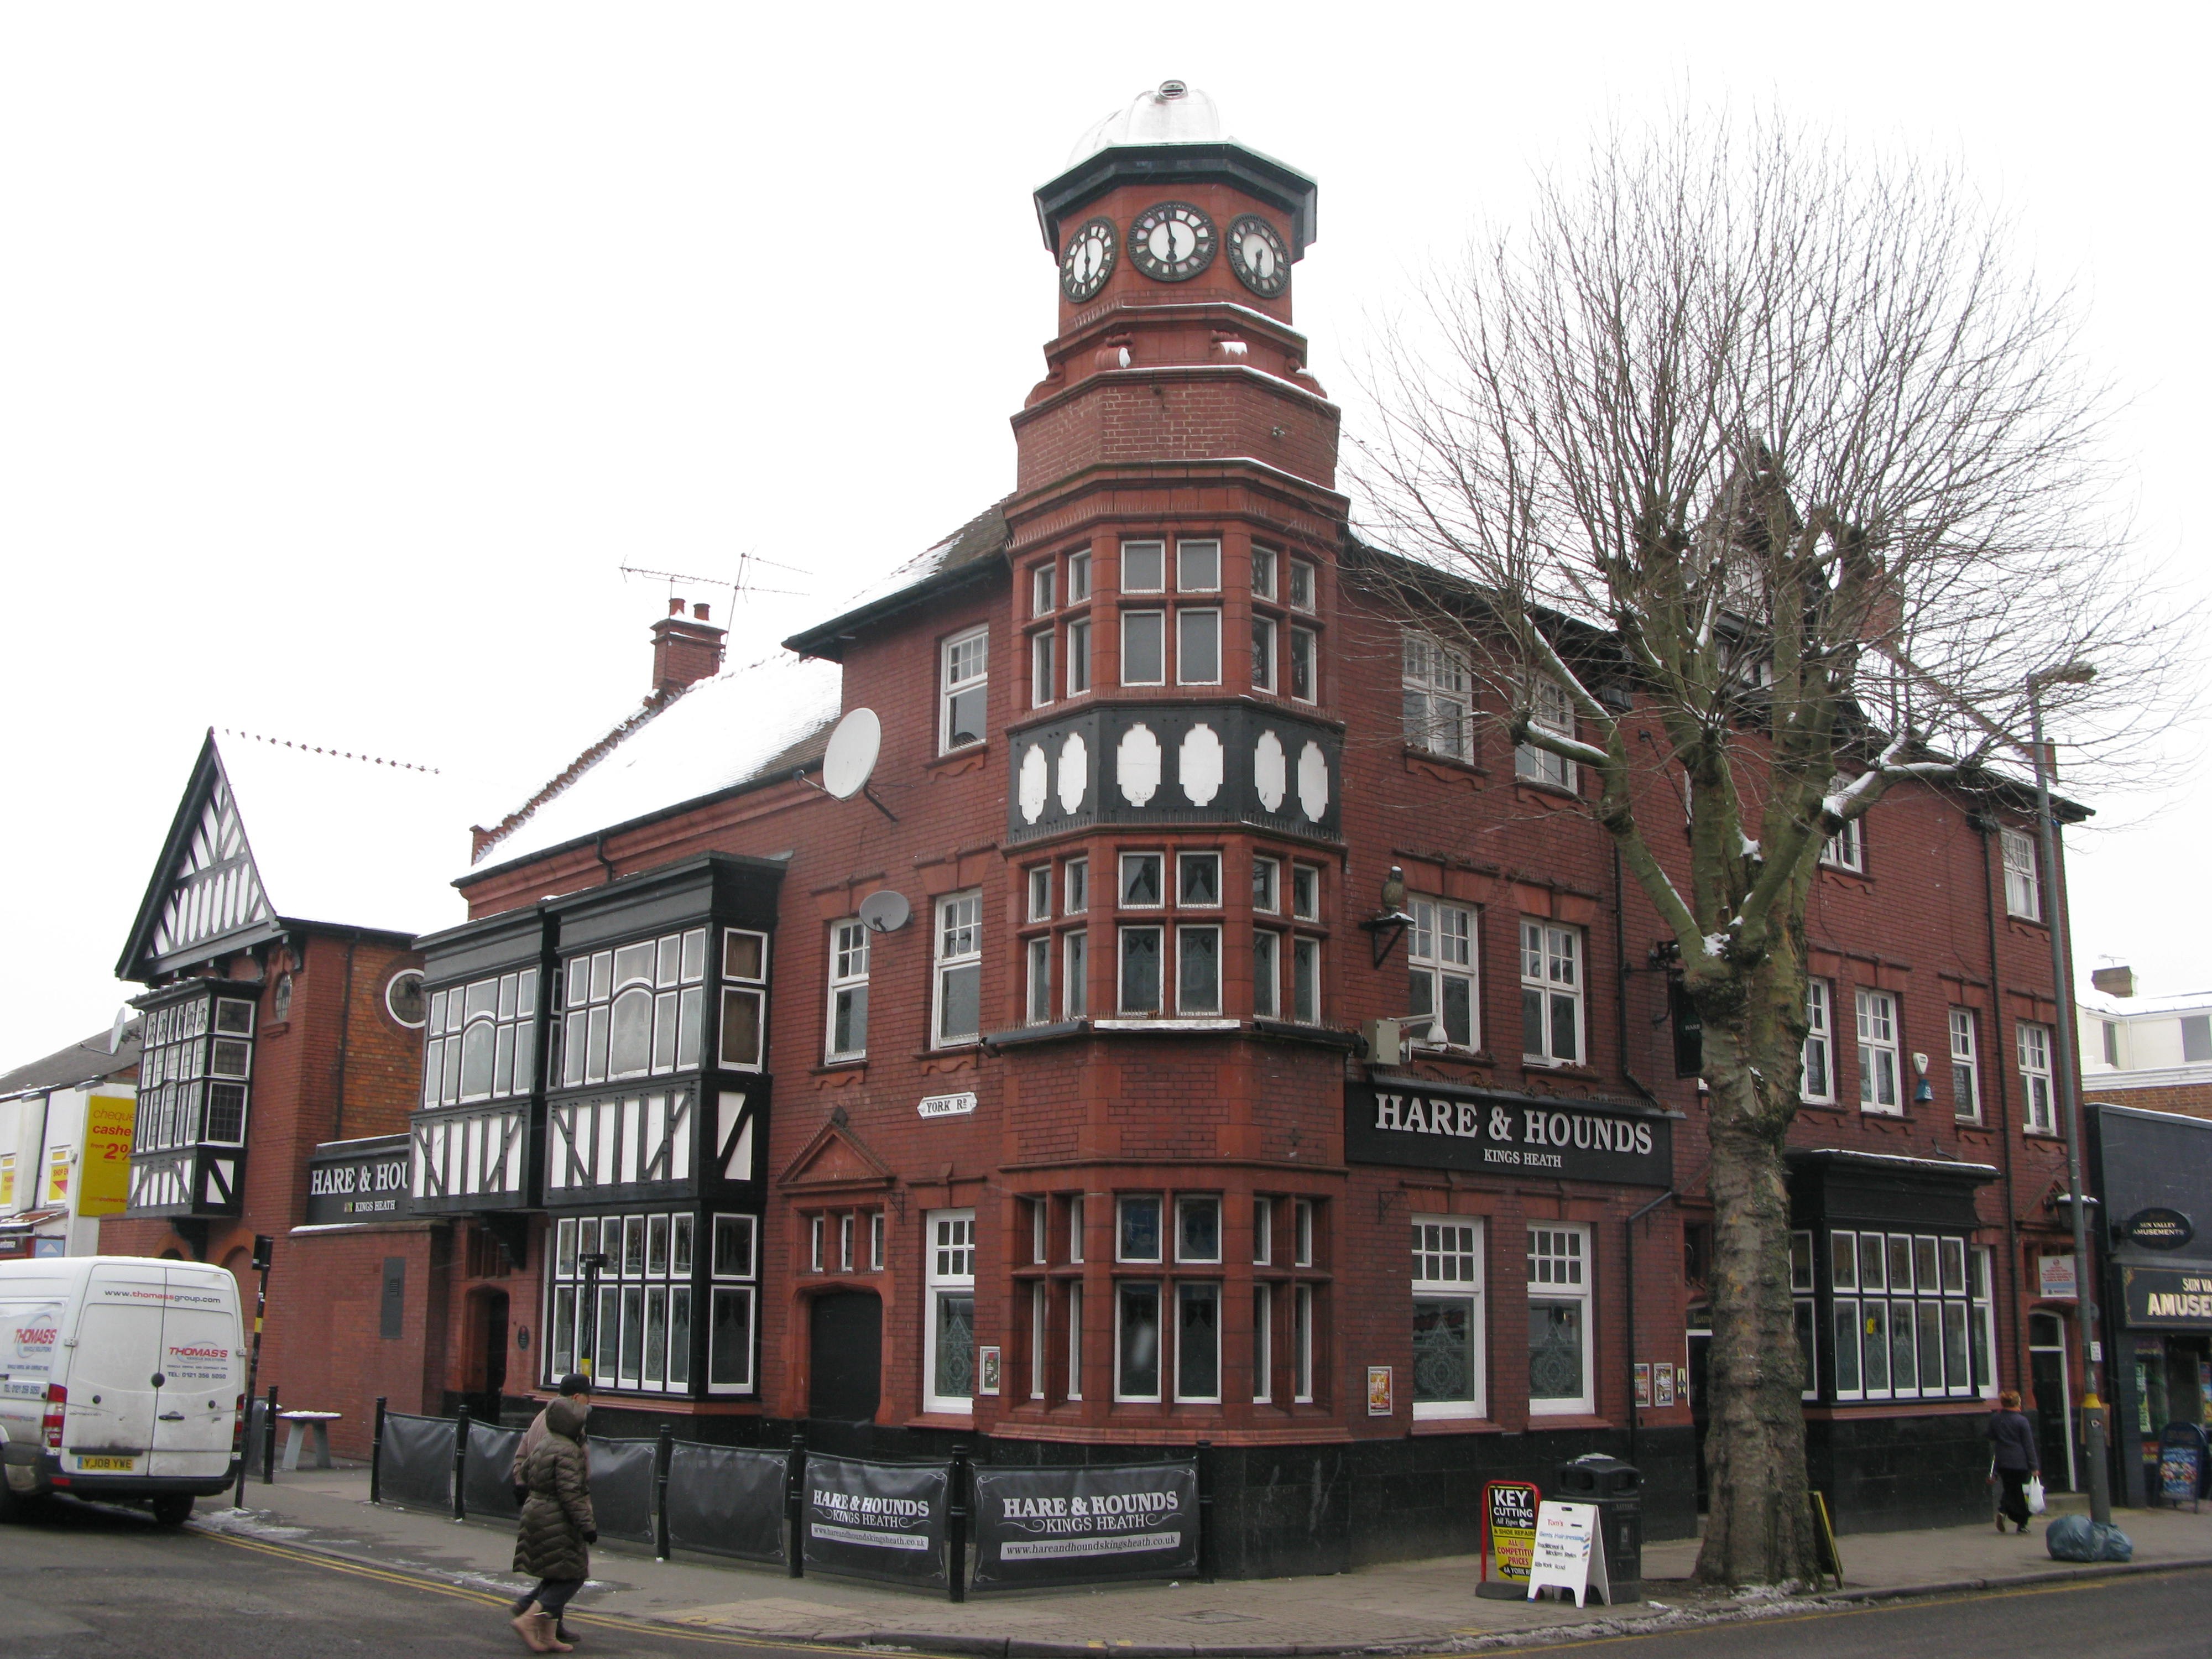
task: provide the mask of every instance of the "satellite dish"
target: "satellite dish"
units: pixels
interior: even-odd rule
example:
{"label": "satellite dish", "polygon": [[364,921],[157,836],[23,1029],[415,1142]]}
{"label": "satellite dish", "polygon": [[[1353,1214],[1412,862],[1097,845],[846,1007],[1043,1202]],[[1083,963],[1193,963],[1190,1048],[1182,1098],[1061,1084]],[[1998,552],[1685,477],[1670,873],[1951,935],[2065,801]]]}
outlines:
{"label": "satellite dish", "polygon": [[881,732],[879,719],[872,709],[863,707],[853,709],[842,719],[830,738],[823,759],[823,786],[835,798],[847,800],[863,791],[877,763],[880,749]]}
{"label": "satellite dish", "polygon": [[910,905],[902,895],[892,890],[881,890],[869,896],[859,905],[858,915],[864,925],[872,933],[885,933],[902,928],[911,917]]}

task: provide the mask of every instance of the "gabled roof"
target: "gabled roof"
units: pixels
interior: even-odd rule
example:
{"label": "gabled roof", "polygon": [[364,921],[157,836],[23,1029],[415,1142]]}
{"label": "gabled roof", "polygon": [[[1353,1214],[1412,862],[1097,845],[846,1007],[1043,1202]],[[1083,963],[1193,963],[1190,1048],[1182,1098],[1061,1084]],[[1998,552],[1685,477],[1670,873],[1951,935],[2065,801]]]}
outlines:
{"label": "gabled roof", "polygon": [[236,951],[303,924],[372,930],[410,937],[462,921],[465,908],[450,884],[450,869],[465,844],[465,823],[450,777],[431,769],[336,748],[211,728],[194,765],[118,966],[118,976],[137,981]]}
{"label": "gabled roof", "polygon": [[987,507],[949,536],[896,568],[872,589],[866,589],[846,611],[784,641],[786,647],[805,655],[837,659],[857,630],[969,581],[1003,570],[1009,538],[1004,511],[1011,495]]}
{"label": "gabled roof", "polygon": [[0,1100],[86,1086],[136,1069],[140,1057],[143,1020],[134,1019],[125,1025],[114,1050],[110,1051],[111,1031],[103,1031],[0,1075]]}
{"label": "gabled roof", "polygon": [[818,762],[842,704],[842,670],[831,663],[779,655],[700,681],[626,720],[491,834],[461,879],[465,882],[502,867],[719,796],[776,780]]}

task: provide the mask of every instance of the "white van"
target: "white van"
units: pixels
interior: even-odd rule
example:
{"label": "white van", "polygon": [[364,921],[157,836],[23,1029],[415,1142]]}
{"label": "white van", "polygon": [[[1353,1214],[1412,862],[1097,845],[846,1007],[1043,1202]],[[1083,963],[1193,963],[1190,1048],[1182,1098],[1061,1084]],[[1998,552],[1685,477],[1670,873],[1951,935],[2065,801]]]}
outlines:
{"label": "white van", "polygon": [[173,1526],[191,1514],[195,1497],[224,1492],[234,1481],[244,1438],[246,1361],[236,1282],[228,1270],[204,1264],[127,1255],[0,1261],[0,1520],[54,1490],[98,1498],[148,1500],[157,1520]]}

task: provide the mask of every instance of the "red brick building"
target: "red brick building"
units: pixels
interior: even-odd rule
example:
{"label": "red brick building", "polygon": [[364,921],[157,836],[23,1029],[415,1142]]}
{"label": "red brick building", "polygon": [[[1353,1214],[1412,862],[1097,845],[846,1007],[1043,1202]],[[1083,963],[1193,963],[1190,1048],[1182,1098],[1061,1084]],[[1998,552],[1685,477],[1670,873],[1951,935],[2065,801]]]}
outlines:
{"label": "red brick building", "polygon": [[[1220,1569],[1255,1574],[1474,1547],[1478,1485],[1603,1449],[1644,1468],[1655,1536],[1693,1525],[1709,1215],[1694,1038],[1674,1017],[1662,927],[1621,873],[1571,767],[1510,744],[1466,665],[1396,609],[1394,557],[1355,538],[1334,477],[1340,414],[1306,369],[1291,275],[1315,234],[1316,186],[1291,168],[1219,137],[1204,99],[1169,85],[1095,133],[1036,201],[1060,283],[1060,331],[1018,415],[1016,489],[771,661],[720,672],[720,630],[680,611],[655,626],[654,698],[476,843],[465,923],[420,939],[424,1023],[402,1221],[342,1223],[348,1297],[417,1230],[429,1297],[405,1314],[423,1400],[524,1394],[588,1361],[618,1432],[674,1421],[688,1437],[915,1451],[965,1439],[990,1457],[1107,1458],[1205,1440],[1214,1447]],[[2059,1250],[2047,907],[2020,798],[1910,787],[1832,847],[1808,921],[1818,982],[1793,1185],[1814,1477],[1849,1528],[1982,1514],[1988,1396],[2031,1371],[2030,1338],[2053,1337],[2051,1472],[2065,1468],[2072,1306],[2041,1262]],[[246,1180],[301,1180],[315,1117],[251,1164]],[[349,1110],[346,1137],[400,1127],[397,1091]]]}

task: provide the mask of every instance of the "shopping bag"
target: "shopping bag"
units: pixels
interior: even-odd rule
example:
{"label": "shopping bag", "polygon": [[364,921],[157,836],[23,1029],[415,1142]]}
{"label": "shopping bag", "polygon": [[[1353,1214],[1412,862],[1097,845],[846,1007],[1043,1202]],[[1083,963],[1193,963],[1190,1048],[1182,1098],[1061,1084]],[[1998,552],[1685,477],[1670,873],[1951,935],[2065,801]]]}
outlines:
{"label": "shopping bag", "polygon": [[2033,1474],[2027,1482],[2024,1489],[2027,1505],[2031,1515],[2042,1515],[2045,1510],[2045,1488],[2039,1474]]}

